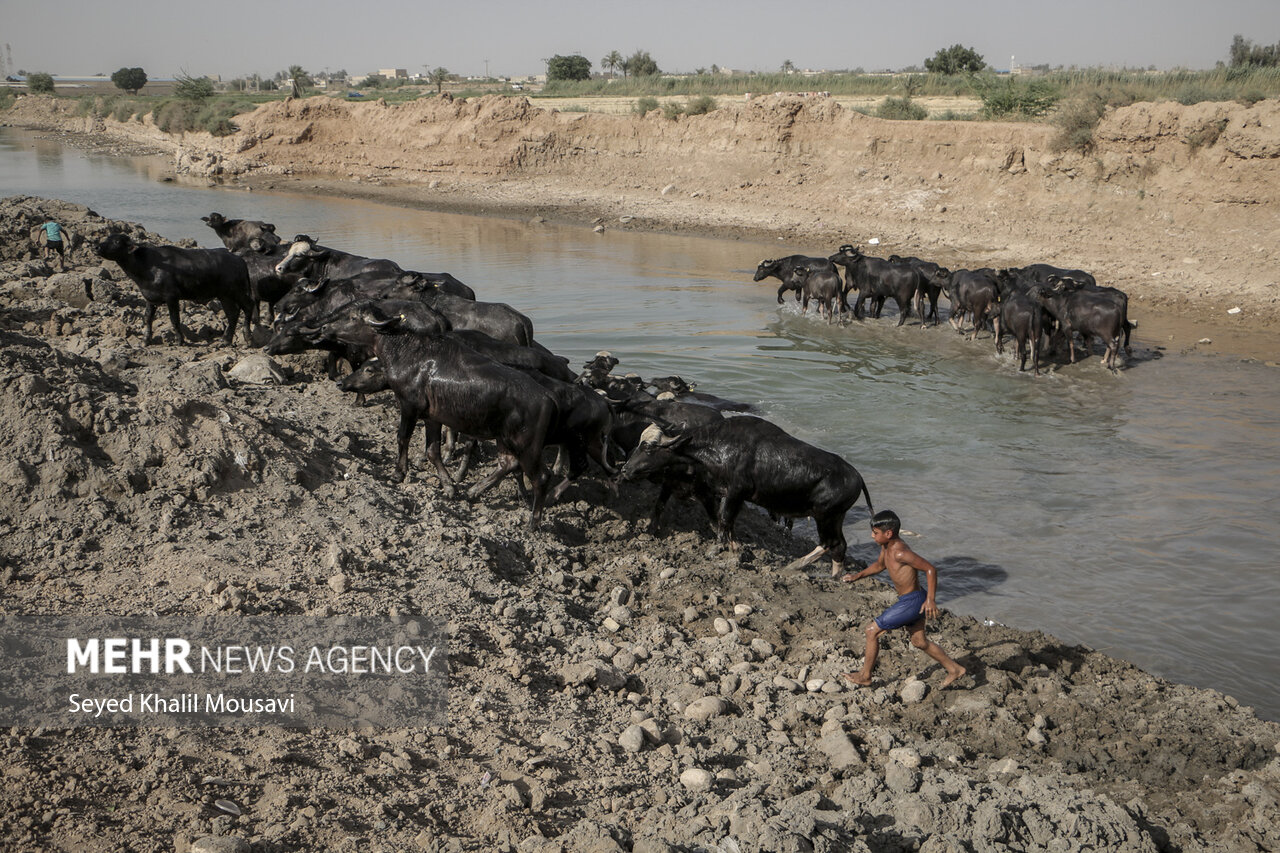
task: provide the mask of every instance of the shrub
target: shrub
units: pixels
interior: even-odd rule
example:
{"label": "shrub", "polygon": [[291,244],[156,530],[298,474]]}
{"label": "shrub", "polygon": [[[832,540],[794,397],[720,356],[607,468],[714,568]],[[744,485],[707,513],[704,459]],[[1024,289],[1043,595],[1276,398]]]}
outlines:
{"label": "shrub", "polygon": [[675,120],[683,113],[684,107],[674,101],[667,101],[662,104],[661,108],[665,118],[669,120]]}
{"label": "shrub", "polygon": [[164,133],[175,134],[184,132],[192,127],[192,121],[198,108],[189,102],[178,99],[164,101],[154,112],[156,127]]}
{"label": "shrub", "polygon": [[1051,148],[1056,151],[1075,151],[1085,155],[1094,148],[1094,132],[1108,104],[1101,97],[1091,96],[1083,98],[1075,99],[1064,104],[1054,116],[1053,121],[1059,131],[1051,141]]}
{"label": "shrub", "polygon": [[191,101],[203,101],[214,95],[214,86],[213,81],[206,77],[195,78],[184,73],[177,76],[177,81],[174,91],[175,96],[181,99]]}
{"label": "shrub", "polygon": [[642,117],[655,110],[659,109],[659,104],[656,98],[649,96],[638,98],[633,107],[633,111]]}
{"label": "shrub", "polygon": [[706,114],[719,108],[716,101],[713,97],[706,95],[700,95],[689,100],[684,108],[687,115],[701,115]]}
{"label": "shrub", "polygon": [[8,109],[15,102],[16,97],[11,89],[7,87],[0,88],[0,110]]}
{"label": "shrub", "polygon": [[924,120],[929,116],[926,108],[912,101],[908,95],[901,97],[888,97],[876,108],[875,114],[878,118],[896,120]]}
{"label": "shrub", "polygon": [[207,105],[195,116],[193,129],[206,131],[217,137],[230,135],[238,131],[239,127],[232,120],[234,116],[252,107],[244,102],[228,100],[218,100]]}
{"label": "shrub", "polygon": [[119,122],[125,122],[136,115],[138,111],[138,102],[122,99],[117,101],[112,107],[110,115],[114,119]]}
{"label": "shrub", "polygon": [[1023,83],[1012,78],[1002,81],[994,81],[989,78],[975,83],[975,88],[983,104],[983,115],[988,118],[1031,117],[1044,116],[1056,103],[1059,97],[1054,86],[1038,79]]}
{"label": "shrub", "polygon": [[1228,124],[1228,120],[1224,118],[1216,121],[1208,122],[1184,134],[1183,141],[1188,145],[1190,153],[1194,153],[1203,147],[1210,147],[1215,143]]}
{"label": "shrub", "polygon": [[34,72],[26,76],[28,92],[35,93],[53,94],[55,90],[53,76],[44,72]]}

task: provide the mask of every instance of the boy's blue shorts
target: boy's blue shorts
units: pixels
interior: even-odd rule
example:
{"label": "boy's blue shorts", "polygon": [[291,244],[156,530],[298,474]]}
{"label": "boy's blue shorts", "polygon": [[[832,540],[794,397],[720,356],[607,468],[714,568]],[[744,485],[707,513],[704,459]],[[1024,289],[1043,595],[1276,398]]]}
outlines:
{"label": "boy's blue shorts", "polygon": [[921,609],[927,597],[925,589],[918,589],[901,596],[898,600],[875,619],[876,626],[886,631],[909,625],[924,618]]}

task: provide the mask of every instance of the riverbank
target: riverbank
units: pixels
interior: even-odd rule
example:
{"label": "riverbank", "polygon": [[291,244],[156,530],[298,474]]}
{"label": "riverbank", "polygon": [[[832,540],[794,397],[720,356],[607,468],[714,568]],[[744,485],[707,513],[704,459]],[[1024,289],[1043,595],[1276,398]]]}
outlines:
{"label": "riverbank", "polygon": [[842,243],[879,240],[876,251],[924,256],[954,267],[1009,266],[1043,261],[1092,270],[1102,281],[1130,292],[1137,315],[1148,309],[1246,333],[1276,329],[1280,313],[1274,233],[1280,218],[1280,103],[1143,103],[1107,111],[1087,153],[1057,150],[1053,126],[1025,123],[879,120],[845,109],[830,99],[766,96],[680,120],[548,111],[521,99],[490,96],[469,101],[435,98],[399,104],[351,103],[320,97],[267,104],[237,119],[240,131],[222,139],[192,132],[175,141],[148,124],[72,116],[69,102],[23,97],[3,121],[26,127],[60,127],[166,147],[175,154],[175,172],[232,186],[298,188],[450,210],[556,218],[605,226],[774,239],[826,254]]}
{"label": "riverbank", "polygon": [[[395,609],[425,612],[449,623],[450,696],[445,724],[371,731],[145,728],[11,729],[1,741],[0,836],[25,849],[121,848],[186,851],[204,834],[251,840],[254,849],[593,850],[798,850],[1011,849],[1264,850],[1280,844],[1280,728],[1221,693],[1174,684],[1083,646],[945,613],[930,633],[970,670],[959,690],[938,691],[939,668],[897,637],[890,638],[871,689],[851,689],[840,676],[860,665],[863,622],[893,598],[882,585],[846,586],[780,567],[813,547],[754,512],[743,513],[741,559],[715,549],[697,512],[670,512],[671,531],[658,537],[646,530],[652,490],[582,481],[549,511],[543,532],[527,533],[527,508],[511,482],[476,504],[442,498],[434,477],[416,465],[405,485],[390,485],[395,411],[387,399],[357,409],[325,378],[320,357],[290,355],[279,362],[281,380],[244,374],[254,350],[217,347],[222,317],[197,305],[182,308],[197,345],[140,344],[142,303],[134,286],[87,248],[111,225],[74,204],[10,198],[0,206],[0,435],[13,450],[0,470],[0,554],[8,612],[69,614],[81,609],[191,617],[213,612],[389,617]],[[28,257],[27,228],[53,215],[81,238],[61,276]],[[213,807],[220,798],[238,804],[238,817]],[[166,242],[132,223],[117,223],[152,241]]]}

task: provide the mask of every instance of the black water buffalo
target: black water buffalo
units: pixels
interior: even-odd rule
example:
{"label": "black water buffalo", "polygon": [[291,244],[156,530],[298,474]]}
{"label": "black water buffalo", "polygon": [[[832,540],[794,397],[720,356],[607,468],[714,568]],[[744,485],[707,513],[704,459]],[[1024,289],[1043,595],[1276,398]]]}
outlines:
{"label": "black water buffalo", "polygon": [[534,345],[532,321],[525,315],[505,303],[479,302],[431,288],[419,290],[420,298],[437,311],[447,317],[455,329],[469,329],[481,331],[496,339],[528,347]]}
{"label": "black water buffalo", "polygon": [[[408,470],[408,445],[418,420],[426,421],[429,460],[434,464],[446,497],[454,497],[456,487],[440,455],[440,431],[442,424],[469,436],[496,440],[501,458],[496,470],[467,493],[473,500],[518,467],[529,481],[532,501],[531,527],[536,528],[541,521],[545,495],[542,455],[549,428],[558,411],[550,394],[524,372],[498,364],[445,334],[436,336],[389,332],[376,337],[375,349],[388,385],[398,398],[401,414],[398,432],[398,456],[394,481],[403,482]],[[350,376],[339,385],[349,389]]]}
{"label": "black water buffalo", "polygon": [[843,281],[835,270],[813,270],[807,266],[800,266],[792,269],[783,284],[795,286],[801,299],[802,314],[806,314],[809,301],[815,301],[818,305],[820,316],[825,316],[829,324],[842,311],[845,305]]}
{"label": "black water buffalo", "polygon": [[1068,280],[1079,286],[1096,286],[1096,281],[1094,275],[1082,270],[1061,268],[1047,264],[1038,263],[1019,268],[1011,268],[1003,272],[1009,273],[1026,280],[1030,283],[1040,283],[1051,284],[1050,277]]}
{"label": "black water buffalo", "polygon": [[250,343],[250,317],[252,309],[248,271],[243,259],[224,249],[195,249],[139,244],[125,234],[113,233],[95,246],[98,255],[117,264],[137,285],[147,303],[145,314],[145,344],[151,344],[154,315],[159,305],[167,305],[171,324],[181,346],[187,342],[180,321],[179,302],[183,300],[205,303],[216,298],[219,302],[228,321],[223,344],[231,345],[237,321],[243,312],[245,342]]}
{"label": "black water buffalo", "polygon": [[1118,353],[1125,330],[1123,310],[1109,294],[1099,293],[1087,288],[1072,290],[1060,283],[1056,285],[1035,285],[1028,291],[1058,322],[1068,341],[1070,363],[1076,363],[1074,332],[1080,333],[1085,353],[1090,352],[1090,339],[1095,336],[1101,339],[1105,347],[1103,365],[1115,372]]}
{"label": "black water buffalo", "polygon": [[284,258],[277,263],[276,274],[294,273],[318,282],[327,279],[344,279],[364,273],[386,274],[394,277],[405,271],[392,261],[383,259],[372,259],[321,246],[309,235],[297,235],[287,248]]}
{"label": "black water buffalo", "polygon": [[777,303],[782,305],[784,292],[795,289],[797,301],[801,301],[804,280],[796,280],[793,274],[796,269],[803,267],[809,269],[809,275],[831,273],[838,275],[830,261],[826,258],[805,256],[796,254],[778,259],[767,259],[760,262],[753,277],[753,281],[760,281],[769,276],[778,278],[782,283],[778,290]]}
{"label": "black water buffalo", "polygon": [[239,252],[249,247],[250,241],[257,239],[268,245],[275,245],[281,242],[281,238],[275,233],[275,224],[239,219],[228,219],[216,212],[201,218],[209,227],[213,229],[228,250],[235,252]]}
{"label": "black water buffalo", "polygon": [[677,401],[705,406],[723,412],[749,412],[755,410],[751,404],[734,401],[694,390],[697,386],[696,383],[688,383],[678,376],[651,378],[646,385],[661,393],[666,392],[672,393]]}
{"label": "black water buffalo", "polygon": [[1118,288],[1097,285],[1081,284],[1075,280],[1056,276],[1049,276],[1047,282],[1050,287],[1060,287],[1069,291],[1081,291],[1091,293],[1111,301],[1120,310],[1123,329],[1123,345],[1127,354],[1131,353],[1130,339],[1132,330],[1138,327],[1128,319],[1128,297],[1126,293]]}
{"label": "black water buffalo", "polygon": [[892,263],[884,259],[867,256],[854,246],[845,244],[829,260],[846,268],[846,293],[857,290],[853,308],[854,317],[862,319],[861,307],[863,300],[870,300],[874,306],[872,316],[879,319],[885,300],[892,297],[897,304],[900,316],[897,326],[903,325],[911,310],[911,303],[921,285],[921,274],[910,265]]}
{"label": "black water buffalo", "polygon": [[[932,319],[934,327],[939,323],[938,303],[944,286],[951,274],[950,270],[933,262],[910,256],[891,255],[888,259],[889,263],[910,265],[920,274],[920,285],[917,291],[917,308],[922,320],[922,328],[926,319]],[[927,297],[929,308],[927,315],[924,309],[924,302]]]}
{"label": "black water buffalo", "polygon": [[476,297],[473,289],[448,273],[425,273],[413,271],[406,271],[401,277],[401,281],[414,281],[423,290],[431,289],[444,293],[474,301]]}
{"label": "black water buffalo", "polygon": [[944,293],[952,305],[949,321],[957,331],[963,334],[963,322],[966,314],[972,315],[974,325],[970,340],[975,340],[979,331],[985,326],[989,308],[998,301],[1000,292],[996,271],[989,269],[979,270],[958,270],[953,272],[944,287]]}
{"label": "black water buffalo", "polygon": [[786,566],[787,571],[809,565],[825,553],[831,558],[833,577],[842,575],[848,546],[842,529],[845,516],[860,496],[865,496],[869,510],[873,511],[866,484],[855,468],[840,457],[796,439],[772,423],[750,416],[737,416],[669,435],[656,425],[649,429],[623,469],[622,478],[631,479],[673,466],[689,466],[701,489],[717,497],[716,518],[719,540],[735,548],[734,523],[743,503],[750,501],[781,517],[814,517],[820,544],[812,552]]}
{"label": "black water buffalo", "polygon": [[1020,372],[1025,370],[1029,350],[1031,355],[1034,375],[1039,375],[1040,342],[1043,330],[1043,308],[1039,301],[1026,292],[1014,288],[1001,293],[997,301],[987,308],[986,316],[994,322],[996,353],[1003,353],[1003,335],[1008,334],[1014,335]]}
{"label": "black water buffalo", "polygon": [[251,296],[253,303],[253,322],[259,322],[260,303],[265,301],[268,306],[268,324],[274,324],[277,305],[301,279],[298,275],[290,273],[278,274],[275,268],[287,251],[287,245],[277,242],[271,243],[255,236],[249,241],[247,246],[235,252],[245,261],[248,270]]}

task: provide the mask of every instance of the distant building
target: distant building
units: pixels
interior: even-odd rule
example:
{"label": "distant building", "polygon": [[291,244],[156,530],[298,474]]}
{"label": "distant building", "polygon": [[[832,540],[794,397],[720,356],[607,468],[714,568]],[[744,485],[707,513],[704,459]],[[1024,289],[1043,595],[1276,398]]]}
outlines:
{"label": "distant building", "polygon": [[407,69],[395,68],[389,69],[379,69],[378,74],[380,76],[387,79],[407,79],[409,75],[408,74]]}

